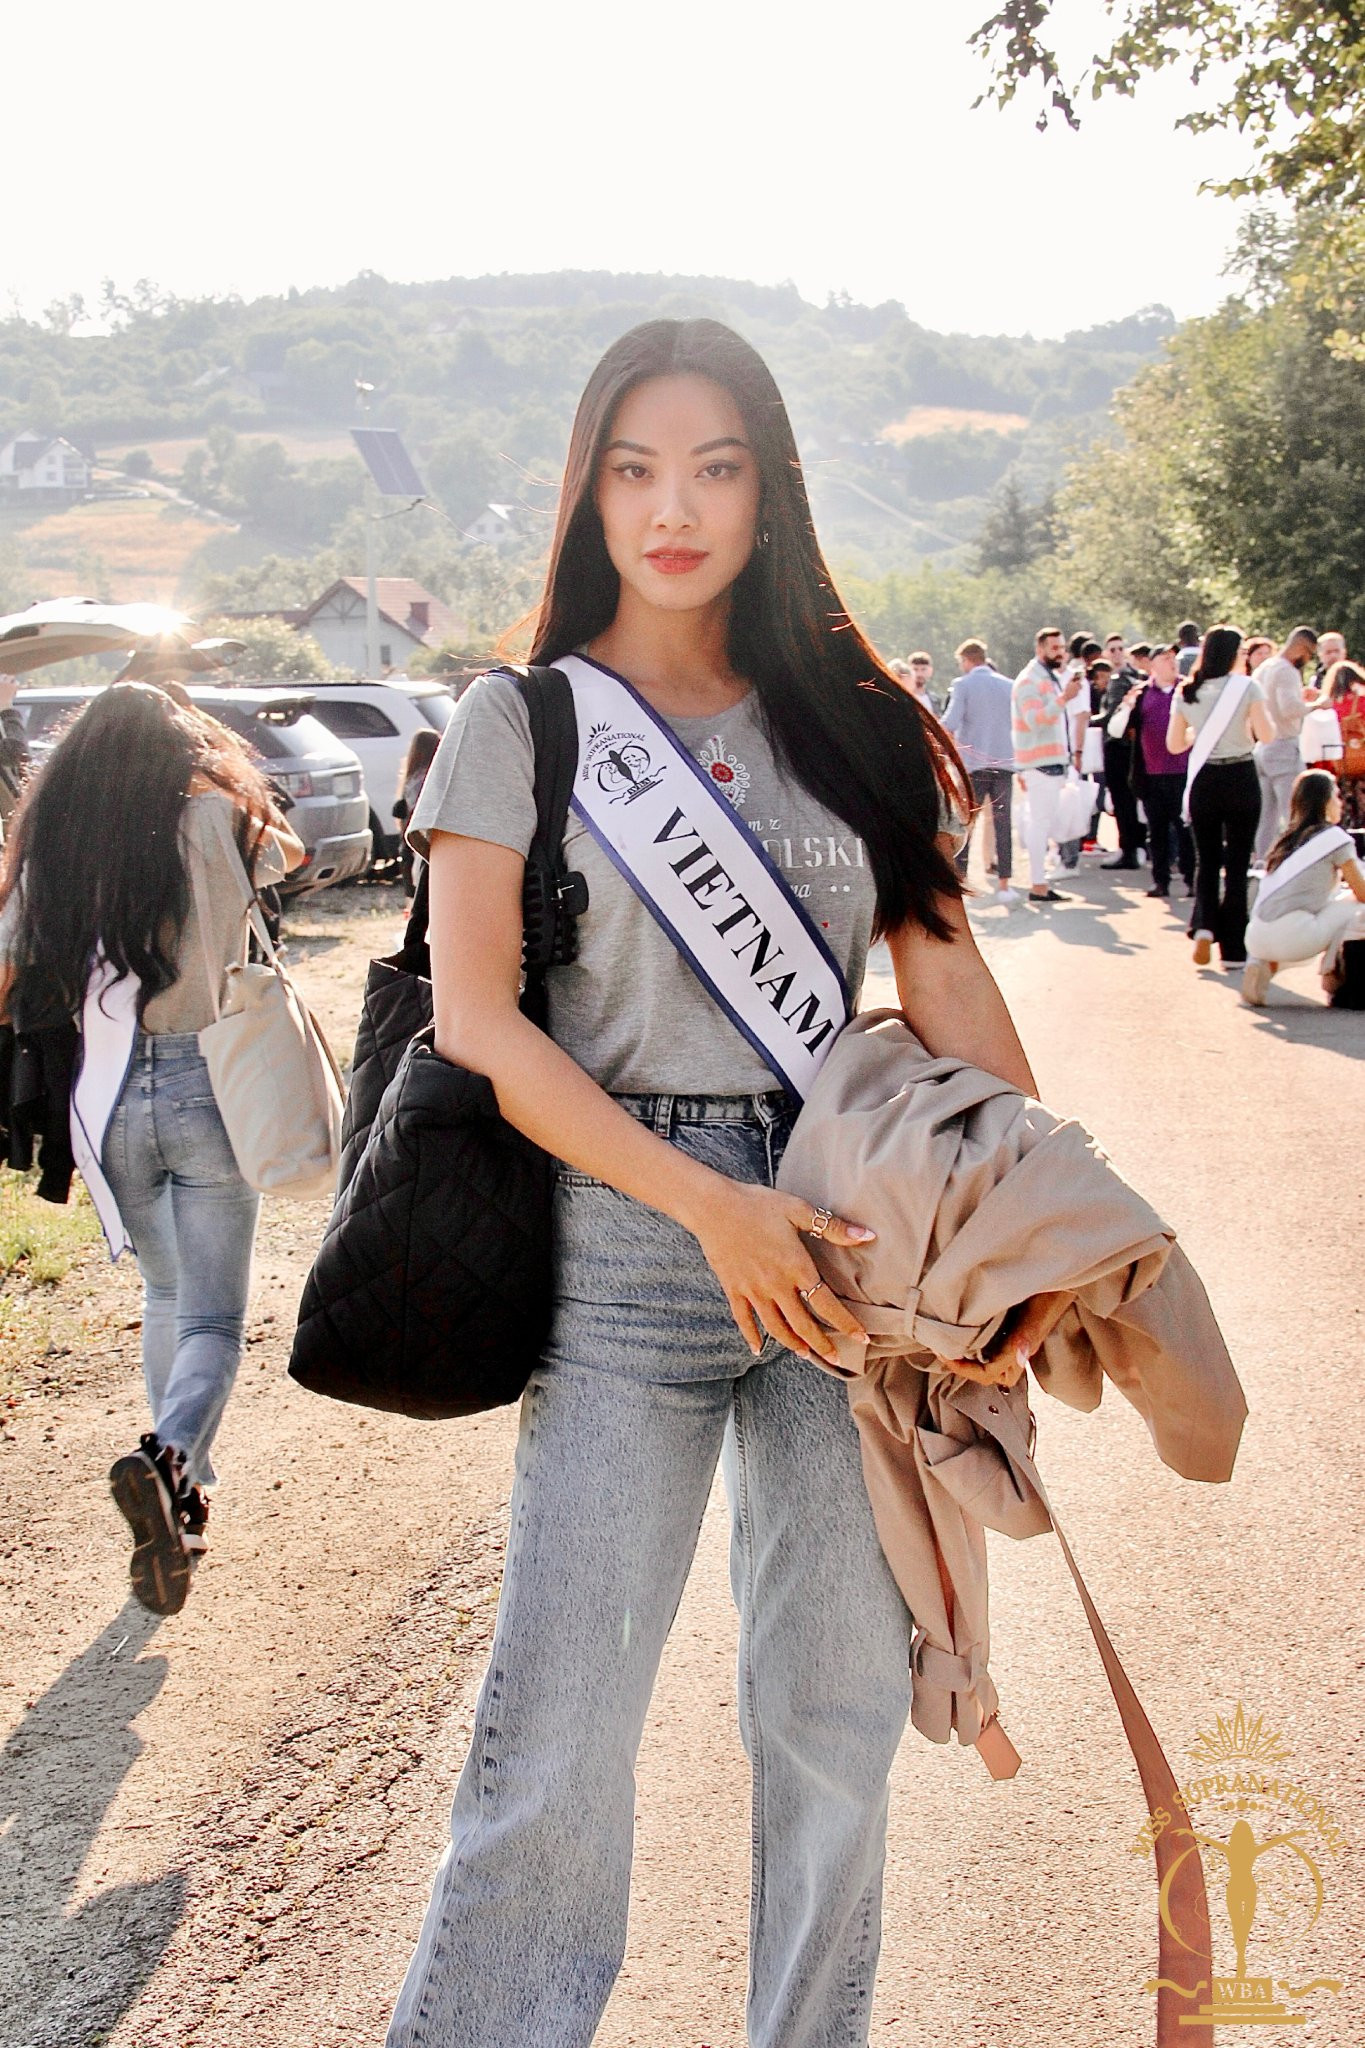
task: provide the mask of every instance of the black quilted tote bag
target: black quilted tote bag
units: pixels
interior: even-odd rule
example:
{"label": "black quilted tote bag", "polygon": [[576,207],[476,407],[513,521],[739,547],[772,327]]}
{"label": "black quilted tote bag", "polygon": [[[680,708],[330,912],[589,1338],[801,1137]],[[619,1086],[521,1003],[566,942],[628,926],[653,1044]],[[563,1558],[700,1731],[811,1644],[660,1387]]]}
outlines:
{"label": "black quilted tote bag", "polygon": [[[490,1081],[440,1057],[431,1041],[424,876],[401,952],[372,964],[356,1051],[337,1203],[303,1291],[289,1370],[300,1385],[333,1398],[428,1420],[468,1414],[517,1400],[542,1351],[550,1319],[553,1160],[501,1117]],[[528,861],[523,911],[526,972],[522,1008],[544,1028],[546,966],[575,956],[575,920],[587,904],[585,883],[564,870],[562,839],[577,758],[577,734],[570,686],[556,670],[517,671],[528,701],[536,760],[537,834]]]}

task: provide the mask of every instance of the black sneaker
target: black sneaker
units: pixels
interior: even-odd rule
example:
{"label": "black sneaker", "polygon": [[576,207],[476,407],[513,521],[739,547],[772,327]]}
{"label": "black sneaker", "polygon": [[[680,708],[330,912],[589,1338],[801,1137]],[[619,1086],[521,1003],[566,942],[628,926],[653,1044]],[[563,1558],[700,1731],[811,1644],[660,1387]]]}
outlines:
{"label": "black sneaker", "polygon": [[190,1585],[190,1564],[183,1539],[177,1500],[181,1485],[182,1462],[175,1451],[150,1433],[141,1437],[139,1450],[117,1460],[109,1474],[112,1497],[132,1530],[135,1545],[129,1568],[133,1594],[148,1611],[164,1616],[176,1613],[183,1607]]}

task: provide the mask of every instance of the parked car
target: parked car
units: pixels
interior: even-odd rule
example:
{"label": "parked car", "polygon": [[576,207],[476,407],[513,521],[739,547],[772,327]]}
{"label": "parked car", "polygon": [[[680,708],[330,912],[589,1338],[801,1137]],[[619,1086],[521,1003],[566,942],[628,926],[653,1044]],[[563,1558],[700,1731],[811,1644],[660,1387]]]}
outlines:
{"label": "parked car", "polygon": [[376,859],[393,857],[399,852],[399,832],[391,811],[398,791],[399,776],[413,733],[427,726],[443,733],[454,707],[454,698],[443,684],[425,679],[398,677],[382,680],[307,684],[313,715],[360,757],[369,801],[369,822]]}
{"label": "parked car", "polygon": [[[240,735],[263,771],[289,801],[289,822],[306,846],[305,860],[280,886],[282,895],[314,891],[364,872],[371,860],[372,846],[362,768],[359,759],[312,715],[311,693],[264,686],[255,689],[207,687],[190,687],[191,700]],[[21,687],[15,699],[34,758],[40,762],[71,715],[98,692],[94,687]]]}

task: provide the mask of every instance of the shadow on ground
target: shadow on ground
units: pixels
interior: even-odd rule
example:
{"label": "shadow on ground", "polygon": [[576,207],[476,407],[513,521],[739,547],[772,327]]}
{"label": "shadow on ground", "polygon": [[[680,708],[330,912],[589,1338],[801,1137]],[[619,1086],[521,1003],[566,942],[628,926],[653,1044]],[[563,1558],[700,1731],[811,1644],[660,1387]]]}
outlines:
{"label": "shadow on ground", "polygon": [[169,1668],[165,1656],[144,1654],[159,1623],[131,1600],[29,1709],[0,1754],[0,1950],[6,1957],[4,2002],[0,2009],[0,2048],[94,2048],[138,1995],[157,1966],[186,1906],[186,1879],[181,1871],[99,1892],[71,1911],[82,1870],[119,1788],[144,1746],[132,1724],[159,1693]]}

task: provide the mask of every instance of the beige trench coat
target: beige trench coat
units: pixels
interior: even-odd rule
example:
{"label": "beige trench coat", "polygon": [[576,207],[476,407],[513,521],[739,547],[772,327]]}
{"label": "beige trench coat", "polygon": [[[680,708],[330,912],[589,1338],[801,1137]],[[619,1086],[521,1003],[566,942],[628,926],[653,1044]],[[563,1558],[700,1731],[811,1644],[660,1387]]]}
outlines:
{"label": "beige trench coat", "polygon": [[868,1012],[849,1024],[832,1050],[797,1121],[779,1173],[779,1186],[877,1230],[875,1243],[856,1247],[815,1246],[822,1275],[872,1334],[867,1347],[839,1338],[840,1364],[861,1438],[866,1483],[883,1547],[915,1621],[912,1721],[931,1740],[975,1743],[998,1709],[989,1664],[986,1527],[1021,1538],[1054,1526],[1032,1461],[1033,1424],[1024,1380],[1007,1393],[952,1372],[951,1360],[982,1357],[1011,1309],[1040,1291],[1076,1296],[1033,1364],[1040,1385],[1073,1408],[1094,1410],[1108,1378],[1143,1415],[1162,1461],[1189,1479],[1226,1480],[1231,1473],[1247,1405],[1203,1287],[1167,1225],[1122,1178],[1083,1129],[967,1063],[928,1055],[898,1012]]}

